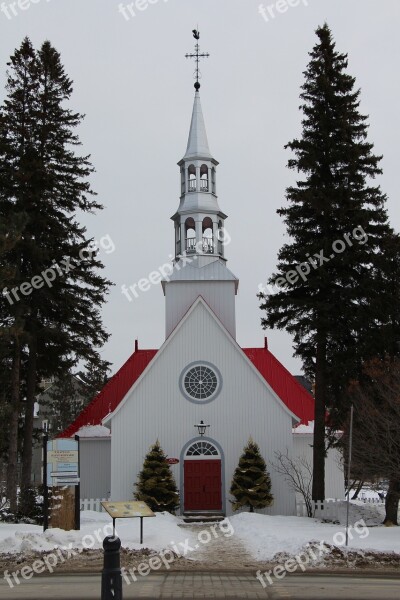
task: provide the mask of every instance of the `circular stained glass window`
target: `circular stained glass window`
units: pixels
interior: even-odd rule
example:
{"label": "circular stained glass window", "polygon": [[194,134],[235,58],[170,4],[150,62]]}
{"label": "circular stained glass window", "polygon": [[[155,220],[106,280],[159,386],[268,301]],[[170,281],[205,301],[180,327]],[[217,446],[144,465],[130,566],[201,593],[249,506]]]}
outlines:
{"label": "circular stained glass window", "polygon": [[218,370],[211,364],[203,362],[201,363],[195,363],[190,365],[182,372],[180,380],[180,386],[181,390],[187,399],[196,402],[201,403],[210,401],[218,395],[221,385],[221,377]]}

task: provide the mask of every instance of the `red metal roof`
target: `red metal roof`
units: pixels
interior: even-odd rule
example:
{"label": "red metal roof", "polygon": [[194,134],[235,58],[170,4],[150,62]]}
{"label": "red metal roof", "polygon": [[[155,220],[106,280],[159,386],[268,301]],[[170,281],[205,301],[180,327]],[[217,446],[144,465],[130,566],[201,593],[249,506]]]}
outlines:
{"label": "red metal roof", "polygon": [[97,425],[101,424],[102,420],[106,415],[115,410],[126,394],[145,369],[157,352],[157,350],[136,350],[111,379],[107,383],[100,393],[89,403],[76,419],[59,437],[72,437],[82,427],[88,425]]}
{"label": "red metal roof", "polygon": [[243,348],[244,352],[279,397],[296,416],[298,416],[302,424],[308,424],[308,422],[314,420],[314,398],[279,361],[267,348]]}
{"label": "red metal roof", "polygon": [[[108,382],[103,389],[87,406],[76,419],[59,437],[71,437],[82,427],[88,425],[99,425],[104,417],[113,412],[156,354],[157,350],[136,350],[126,362]],[[243,351],[279,397],[295,415],[301,419],[301,423],[306,424],[314,419],[314,398],[298,382],[267,348],[244,348]]]}

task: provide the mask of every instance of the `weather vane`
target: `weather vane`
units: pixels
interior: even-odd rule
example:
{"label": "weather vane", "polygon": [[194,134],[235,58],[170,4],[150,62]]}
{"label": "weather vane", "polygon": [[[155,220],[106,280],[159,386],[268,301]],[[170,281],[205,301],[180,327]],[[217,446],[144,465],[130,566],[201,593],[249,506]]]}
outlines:
{"label": "weather vane", "polygon": [[197,92],[200,88],[199,78],[201,78],[201,74],[199,66],[200,59],[210,57],[209,53],[200,53],[200,49],[198,41],[200,37],[200,33],[197,28],[192,31],[194,37],[197,41],[195,48],[195,53],[191,54],[186,54],[185,57],[188,58],[194,58],[196,63],[196,68],[194,74],[196,81],[194,85]]}

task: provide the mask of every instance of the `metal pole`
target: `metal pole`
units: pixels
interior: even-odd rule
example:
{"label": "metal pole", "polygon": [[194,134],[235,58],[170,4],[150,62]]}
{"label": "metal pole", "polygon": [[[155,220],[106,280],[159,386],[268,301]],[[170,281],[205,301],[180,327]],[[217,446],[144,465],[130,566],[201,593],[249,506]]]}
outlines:
{"label": "metal pole", "polygon": [[140,517],[140,544],[143,544],[143,517]]}
{"label": "metal pole", "polygon": [[121,543],[120,538],[108,536],[103,540],[104,556],[104,564],[102,572],[101,589],[101,600],[122,600],[122,580],[120,564],[120,551]]}
{"label": "metal pole", "polygon": [[46,531],[48,528],[48,492],[47,469],[47,446],[48,438],[47,429],[44,430],[43,437],[43,497],[43,531]]}
{"label": "metal pole", "polygon": [[352,403],[350,411],[350,421],[349,444],[348,466],[347,475],[347,496],[346,519],[346,539],[345,544],[347,547],[348,543],[349,521],[349,515],[350,493],[350,475],[351,469],[352,447],[353,425],[353,415],[354,407]]}
{"label": "metal pole", "polygon": [[75,487],[75,530],[80,530],[80,440],[79,435],[75,435],[75,439],[78,444],[78,476],[79,480],[77,485],[73,487]]}

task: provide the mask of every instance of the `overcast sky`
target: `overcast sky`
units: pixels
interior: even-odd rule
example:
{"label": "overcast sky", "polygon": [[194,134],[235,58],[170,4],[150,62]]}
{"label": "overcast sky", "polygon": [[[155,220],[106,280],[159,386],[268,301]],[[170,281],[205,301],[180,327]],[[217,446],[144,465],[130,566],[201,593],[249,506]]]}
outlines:
{"label": "overcast sky", "polygon": [[[264,7],[272,6],[265,19],[259,12],[260,0],[151,0],[137,0],[131,4],[132,16],[125,1],[101,0],[27,0],[4,2],[0,17],[0,101],[4,96],[6,61],[27,34],[36,47],[48,38],[61,54],[68,75],[74,82],[73,107],[87,116],[79,131],[85,153],[90,153],[96,172],[91,181],[105,209],[96,215],[81,219],[98,241],[107,235],[116,247],[114,253],[101,252],[107,278],[115,282],[103,311],[105,327],[112,335],[102,354],[117,369],[133,351],[135,337],[142,348],[159,348],[164,340],[164,298],[159,284],[130,302],[121,294],[121,285],[132,285],[167,261],[174,248],[172,216],[179,204],[179,170],[176,164],[185,153],[193,100],[193,65],[183,56],[195,47],[191,31],[199,24],[201,49],[212,55],[203,63],[201,97],[211,151],[220,164],[217,175],[220,208],[229,216],[226,225],[232,240],[226,251],[229,267],[240,280],[237,302],[237,340],[242,347],[263,345],[257,289],[275,269],[277,252],[285,239],[285,228],[276,210],[285,203],[285,188],[294,180],[286,165],[289,153],[282,147],[300,132],[299,92],[309,53],[316,41],[315,28],[326,20],[331,27],[339,50],[349,54],[349,71],[362,89],[361,110],[369,115],[370,137],[377,154],[383,154],[383,175],[379,181],[388,198],[388,210],[393,227],[400,230],[400,210],[398,204],[399,158],[399,116],[400,0],[299,0],[297,7],[264,0]],[[293,373],[301,372],[301,363],[293,357],[292,339],[284,332],[267,332],[271,350]]]}

